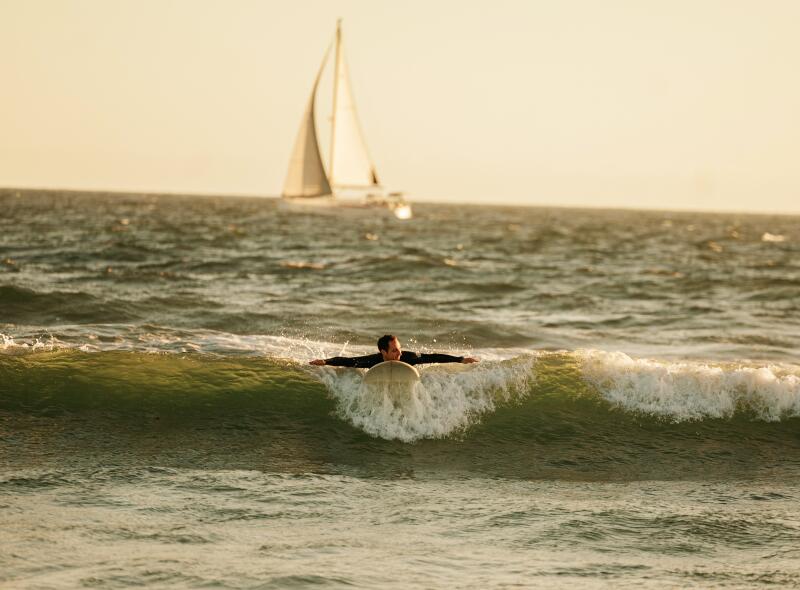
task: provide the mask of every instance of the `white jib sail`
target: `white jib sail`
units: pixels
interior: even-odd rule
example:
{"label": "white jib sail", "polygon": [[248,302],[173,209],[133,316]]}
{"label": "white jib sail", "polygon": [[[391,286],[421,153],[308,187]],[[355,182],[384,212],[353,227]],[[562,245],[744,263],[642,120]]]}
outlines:
{"label": "white jib sail", "polygon": [[337,46],[334,78],[334,101],[329,178],[330,184],[334,187],[367,187],[379,184],[374,168],[368,153],[356,112],[355,104],[350,87],[348,72],[339,30],[337,28]]}
{"label": "white jib sail", "polygon": [[314,197],[331,194],[332,190],[322,162],[318,141],[315,120],[315,103],[318,84],[329,54],[330,49],[326,53],[314,83],[308,105],[302,120],[290,161],[283,192],[283,197]]}

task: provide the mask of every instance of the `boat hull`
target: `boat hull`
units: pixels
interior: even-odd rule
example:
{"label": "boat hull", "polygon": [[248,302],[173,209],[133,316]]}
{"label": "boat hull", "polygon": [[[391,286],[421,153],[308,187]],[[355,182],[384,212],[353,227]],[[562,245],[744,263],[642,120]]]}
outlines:
{"label": "boat hull", "polygon": [[391,199],[383,197],[375,197],[370,195],[360,198],[346,198],[327,195],[318,197],[282,197],[281,206],[294,211],[340,212],[338,211],[361,212],[372,214],[385,213],[403,220],[412,218],[413,214],[410,204],[400,199]]}

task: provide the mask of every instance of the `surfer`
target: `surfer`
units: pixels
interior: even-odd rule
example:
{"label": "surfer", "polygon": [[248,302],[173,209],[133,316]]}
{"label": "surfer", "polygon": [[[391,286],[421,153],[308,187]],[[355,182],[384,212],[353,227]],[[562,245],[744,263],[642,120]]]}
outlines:
{"label": "surfer", "polygon": [[370,368],[384,361],[401,361],[411,365],[431,363],[474,363],[479,362],[477,358],[435,353],[428,354],[401,350],[401,346],[396,336],[392,335],[383,335],[377,342],[379,353],[375,354],[357,357],[334,357],[326,359],[317,359],[310,361],[310,365],[325,366],[334,366],[364,368]]}

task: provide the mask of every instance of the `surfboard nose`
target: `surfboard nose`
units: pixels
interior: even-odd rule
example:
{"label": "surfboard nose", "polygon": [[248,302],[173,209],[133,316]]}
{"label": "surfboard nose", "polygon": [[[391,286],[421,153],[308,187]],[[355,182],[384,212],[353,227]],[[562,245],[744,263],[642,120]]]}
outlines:
{"label": "surfboard nose", "polygon": [[407,385],[410,386],[420,381],[420,376],[418,370],[414,367],[402,361],[385,361],[372,367],[364,376],[363,382],[368,385],[387,384]]}

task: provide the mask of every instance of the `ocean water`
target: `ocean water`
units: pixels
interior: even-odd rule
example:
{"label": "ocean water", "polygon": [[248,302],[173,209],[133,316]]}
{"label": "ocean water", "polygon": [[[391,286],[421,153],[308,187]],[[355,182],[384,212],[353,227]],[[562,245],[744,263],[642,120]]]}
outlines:
{"label": "ocean water", "polygon": [[[73,193],[0,190],[0,586],[12,588],[130,587],[355,588],[732,588],[800,587],[800,217],[415,204],[415,219],[404,222],[371,213],[296,213],[270,199]],[[412,399],[394,403],[363,390],[360,370],[309,366],[315,357],[372,353],[378,335],[396,333],[406,349],[478,356],[478,365],[426,365]]]}

